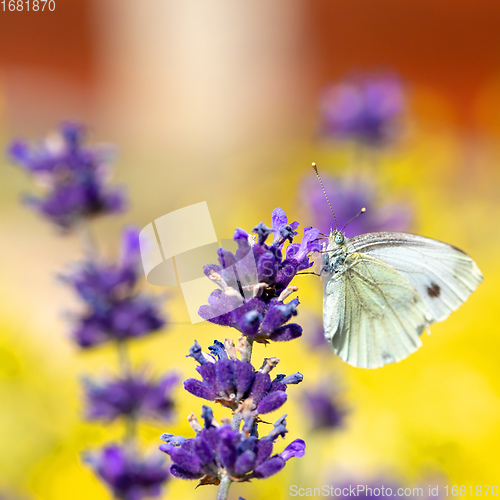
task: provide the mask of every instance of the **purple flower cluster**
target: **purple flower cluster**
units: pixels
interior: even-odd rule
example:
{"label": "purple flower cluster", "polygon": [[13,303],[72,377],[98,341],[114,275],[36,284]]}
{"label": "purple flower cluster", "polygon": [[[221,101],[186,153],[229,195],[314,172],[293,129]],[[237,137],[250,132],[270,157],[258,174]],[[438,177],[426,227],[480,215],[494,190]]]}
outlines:
{"label": "purple flower cluster", "polygon": [[[379,200],[380,196],[374,183],[363,177],[351,176],[340,177],[331,175],[322,175],[322,179],[326,193],[334,205],[337,219],[342,226],[364,207],[368,208],[364,214],[353,221],[345,228],[344,232],[347,237],[351,237],[360,234],[379,231],[402,231],[407,230],[411,223],[413,212],[408,204],[392,202],[380,205]],[[334,221],[323,194],[321,186],[316,179],[311,178],[304,182],[301,189],[301,196],[313,219],[315,226],[325,234],[329,234]]]}
{"label": "purple flower cluster", "polygon": [[125,196],[120,189],[107,186],[108,166],[111,154],[107,148],[89,147],[84,146],[85,128],[79,125],[68,122],[61,124],[58,135],[47,139],[43,145],[31,146],[24,140],[14,140],[7,151],[11,159],[47,188],[43,197],[29,195],[26,199],[28,206],[63,229],[68,230],[73,228],[83,219],[100,215],[122,212],[126,205]]}
{"label": "purple flower cluster", "polygon": [[135,291],[141,273],[138,229],[130,228],[124,231],[121,256],[118,263],[112,264],[101,263],[94,260],[87,261],[73,273],[63,278],[73,288],[85,306],[85,310],[74,318],[73,338],[80,347],[87,348],[112,340],[118,341],[146,335],[163,327],[165,323],[158,298]]}
{"label": "purple flower cluster", "polygon": [[[303,375],[298,372],[288,376],[280,373],[271,379],[270,373],[279,362],[278,358],[266,358],[258,370],[250,363],[254,342],[267,343],[271,340],[290,340],[301,335],[303,329],[297,324],[288,322],[296,313],[298,300],[283,301],[298,288],[289,284],[299,270],[310,268],[309,253],[320,249],[317,229],[306,228],[301,243],[293,243],[298,223],[288,224],[287,216],[280,207],[272,213],[272,229],[261,223],[254,228],[255,238],[242,229],[237,229],[234,236],[237,248],[234,254],[222,248],[218,249],[219,265],[211,264],[204,267],[205,274],[220,287],[209,295],[208,304],[199,308],[200,317],[219,325],[233,327],[241,333],[237,345],[227,337],[224,343],[215,340],[208,353],[203,352],[197,340],[187,354],[198,362],[196,369],[202,379],[190,378],[184,382],[185,389],[197,397],[220,404],[232,411],[232,418],[215,422],[211,408],[203,406],[203,427],[192,413],[188,419],[197,436],[191,439],[163,433],[160,449],[171,457],[173,463],[170,469],[172,475],[184,479],[198,479],[200,485],[208,484],[219,485],[217,499],[226,499],[230,483],[269,477],[279,472],[290,458],[304,456],[306,442],[297,438],[280,453],[273,454],[273,442],[287,433],[285,416],[281,417],[265,437],[259,437],[260,426],[266,423],[260,418],[282,407],[286,401],[288,385],[302,383]],[[273,238],[270,244],[265,243],[272,232]],[[289,242],[283,257],[283,246]]]}
{"label": "purple flower cluster", "polygon": [[[257,235],[257,240],[242,229],[237,229],[233,237],[238,247],[234,254],[222,248],[218,249],[219,265],[211,264],[203,267],[205,274],[220,287],[211,294],[208,300],[209,304],[201,306],[198,312],[202,318],[216,324],[235,328],[249,338],[258,342],[277,341],[289,341],[302,335],[302,328],[297,324],[288,322],[297,312],[298,299],[294,299],[284,304],[284,300],[298,288],[289,285],[294,276],[300,271],[308,268],[313,265],[308,256],[312,251],[319,250],[321,246],[317,240],[320,231],[313,228],[305,228],[301,243],[293,243],[299,223],[295,222],[288,224],[287,214],[280,208],[276,208],[272,215],[272,229],[260,223],[253,230]],[[274,238],[270,245],[265,244],[271,232]],[[286,241],[290,242],[283,257],[283,247]]]}
{"label": "purple flower cluster", "polygon": [[174,407],[173,390],[178,381],[178,376],[174,374],[166,374],[158,380],[149,379],[143,372],[103,381],[95,381],[91,379],[84,379],[87,417],[90,420],[99,420],[112,421],[119,417],[148,418],[167,421],[172,419]]}
{"label": "purple flower cluster", "polygon": [[98,452],[87,454],[84,459],[110,488],[117,499],[124,500],[140,500],[146,497],[160,497],[162,486],[170,475],[164,461],[158,455],[142,458],[136,452],[117,445],[109,445]]}
{"label": "purple flower cluster", "polygon": [[404,94],[400,80],[393,76],[356,78],[329,87],[324,90],[320,100],[321,132],[325,137],[356,140],[373,145],[382,145],[392,140],[396,134],[398,125],[405,107]]}
{"label": "purple flower cluster", "polygon": [[87,260],[62,278],[75,292],[84,308],[81,312],[73,314],[72,338],[81,348],[88,348],[113,340],[120,357],[121,374],[113,379],[94,381],[88,378],[84,383],[87,403],[86,414],[89,419],[111,421],[121,417],[126,425],[125,446],[110,445],[95,453],[88,454],[86,459],[96,473],[111,489],[115,497],[124,500],[139,500],[148,496],[160,496],[162,486],[170,476],[161,456],[141,458],[136,437],[137,421],[142,418],[168,420],[173,416],[174,404],[172,392],[178,378],[170,373],[157,380],[141,372],[135,373],[131,370],[127,340],[149,334],[162,328],[165,323],[158,299],[140,291],[139,283],[142,272],[138,229],[132,228],[123,231],[120,259],[114,264],[98,258],[98,251],[91,237],[88,221],[95,216],[120,212],[125,208],[125,197],[121,190],[106,186],[106,172],[110,156],[105,148],[84,146],[85,130],[80,126],[65,122],[61,127],[59,133],[36,148],[23,141],[14,141],[9,148],[10,157],[47,188],[42,198],[30,197],[27,201],[32,208],[66,231],[80,227]]}
{"label": "purple flower cluster", "polygon": [[312,389],[305,392],[303,402],[305,411],[312,421],[312,430],[329,430],[338,428],[342,426],[344,422],[346,411],[338,400],[337,396],[333,394],[330,387],[327,383],[323,383]]}
{"label": "purple flower cluster", "polygon": [[277,358],[266,358],[261,368],[256,371],[250,362],[245,362],[237,359],[234,345],[230,340],[226,339],[227,350],[221,342],[216,341],[209,349],[213,354],[202,353],[200,345],[196,342],[191,348],[189,356],[195,358],[199,364],[196,369],[201,376],[202,380],[192,378],[185,381],[184,386],[187,391],[196,396],[207,400],[219,403],[226,407],[236,410],[246,401],[250,398],[250,410],[254,415],[271,413],[281,407],[287,401],[287,385],[300,383],[304,377],[298,372],[289,376],[279,374],[272,380],[269,373],[279,361]]}
{"label": "purple flower cluster", "polygon": [[220,425],[214,420],[212,410],[204,405],[202,415],[204,422],[203,428],[193,415],[190,422],[197,433],[196,437],[189,439],[168,434],[161,435],[166,444],[160,445],[160,449],[171,457],[173,464],[170,469],[172,475],[184,479],[199,479],[201,484],[219,484],[224,476],[229,476],[232,481],[242,482],[255,478],[267,478],[279,472],[290,458],[303,456],[305,452],[305,442],[299,439],[292,442],[280,453],[273,455],[273,444],[279,436],[283,437],[287,433],[285,417],[280,418],[268,435],[260,439],[254,435],[250,435],[246,432],[234,429],[227,423]]}

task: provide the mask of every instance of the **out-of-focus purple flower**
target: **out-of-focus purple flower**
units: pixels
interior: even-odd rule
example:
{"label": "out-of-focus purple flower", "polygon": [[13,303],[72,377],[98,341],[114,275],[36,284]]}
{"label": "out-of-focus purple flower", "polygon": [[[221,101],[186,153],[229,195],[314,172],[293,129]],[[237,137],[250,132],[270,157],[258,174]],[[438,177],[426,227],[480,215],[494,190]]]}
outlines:
{"label": "out-of-focus purple flower", "polygon": [[311,318],[308,322],[308,324],[305,328],[307,332],[305,336],[305,339],[312,350],[316,350],[319,352],[324,352],[329,349],[329,347],[324,334],[324,328],[321,320],[317,318]]}
{"label": "out-of-focus purple flower", "polygon": [[320,128],[322,135],[329,138],[357,140],[372,145],[380,146],[394,139],[405,107],[405,98],[401,82],[396,76],[381,76],[352,79],[326,88],[320,98],[320,109],[321,123]]}
{"label": "out-of-focus purple flower", "polygon": [[167,421],[172,418],[174,409],[173,391],[178,381],[178,376],[174,374],[166,374],[158,380],[149,379],[143,372],[132,375],[101,381],[96,381],[89,379],[84,379],[87,418],[91,420],[100,420],[111,421],[122,416],[136,418],[150,418]]}
{"label": "out-of-focus purple flower", "polygon": [[14,140],[7,149],[10,158],[43,185],[47,191],[41,197],[29,195],[25,200],[28,206],[65,230],[71,229],[83,219],[100,215],[122,212],[126,205],[126,199],[122,189],[106,186],[111,156],[111,151],[107,148],[94,146],[90,147],[84,145],[85,131],[83,126],[67,122],[60,125],[58,135],[50,137],[41,145],[30,145],[24,140]]}
{"label": "out-of-focus purple flower", "polygon": [[110,445],[97,452],[85,454],[84,461],[92,467],[96,475],[102,479],[112,491],[116,498],[123,500],[140,500],[147,497],[159,497],[162,491],[162,487],[170,476],[168,470],[160,456],[156,455],[149,457],[141,458],[136,451],[133,452],[117,445]]}
{"label": "out-of-focus purple flower", "polygon": [[254,415],[270,413],[281,407],[287,399],[286,389],[288,384],[299,384],[303,378],[302,374],[298,372],[289,376],[279,374],[272,380],[269,373],[277,364],[279,360],[275,358],[266,358],[261,368],[256,371],[251,363],[242,361],[236,358],[235,351],[229,355],[222,343],[215,341],[214,345],[208,349],[215,354],[201,353],[201,348],[196,341],[190,350],[190,356],[195,358],[200,364],[196,369],[203,379],[189,379],[184,382],[184,386],[187,391],[196,396],[207,400],[217,402],[236,411],[244,401],[251,397],[251,405],[249,409]]}
{"label": "out-of-focus purple flower", "polygon": [[285,418],[281,417],[267,436],[261,438],[233,428],[227,424],[220,425],[214,421],[212,410],[204,405],[202,415],[204,422],[203,429],[196,420],[197,436],[190,439],[163,433],[162,438],[166,443],[160,445],[160,449],[171,457],[173,464],[170,469],[173,476],[183,479],[199,479],[201,484],[219,484],[222,477],[228,475],[232,481],[247,481],[254,478],[267,478],[279,472],[290,458],[303,456],[305,452],[305,444],[303,440],[298,439],[289,444],[283,452],[273,455],[273,442],[280,436],[284,436],[287,432]]}
{"label": "out-of-focus purple flower", "polygon": [[[280,208],[276,208],[272,215],[272,229],[260,223],[253,229],[257,236],[257,241],[242,229],[237,229],[233,237],[239,247],[234,254],[222,248],[218,250],[219,265],[212,264],[204,266],[204,273],[221,288],[211,293],[208,300],[209,304],[200,307],[198,313],[204,319],[219,325],[230,326],[239,330],[242,334],[259,342],[291,340],[300,336],[303,330],[299,325],[287,322],[297,313],[298,299],[294,299],[286,303],[283,301],[298,288],[289,285],[296,273],[313,265],[308,256],[312,252],[321,248],[317,240],[319,233],[317,229],[305,228],[302,243],[292,243],[298,226],[297,221],[289,224],[285,212]],[[274,238],[270,245],[265,244],[271,232]],[[282,249],[286,241],[290,242],[283,257]]]}
{"label": "out-of-focus purple flower", "polygon": [[136,295],[138,296],[113,303],[110,308],[103,312],[92,310],[75,319],[72,333],[74,341],[82,348],[90,348],[108,341],[141,337],[161,329],[166,323],[160,310],[161,306],[156,297]]}
{"label": "out-of-focus purple flower", "polygon": [[[409,205],[404,203],[389,202],[384,204],[380,204],[380,196],[374,183],[364,178],[357,176],[349,176],[341,177],[330,175],[321,175],[325,190],[334,208],[340,228],[359,212],[365,206],[367,211],[353,221],[345,228],[344,233],[348,237],[371,232],[384,231],[403,231],[408,229],[412,220],[413,211]],[[317,179],[311,178],[302,183],[301,196],[311,215],[315,226],[323,233],[328,234],[334,225],[334,219],[323,194],[321,186]]]}
{"label": "out-of-focus purple flower", "polygon": [[110,340],[120,340],[147,335],[163,327],[165,323],[161,310],[161,304],[157,297],[136,292],[136,285],[141,274],[140,254],[138,248],[138,229],[129,227],[123,232],[121,255],[119,261],[113,264],[98,262],[94,260],[87,261],[74,272],[64,277],[65,281],[73,288],[85,306],[85,310],[74,318],[73,337],[76,343],[85,349]]}
{"label": "out-of-focus purple flower", "polygon": [[312,430],[323,430],[339,428],[343,425],[346,410],[333,392],[327,383],[323,383],[312,389],[307,390],[304,395],[303,402],[303,408],[311,422]]}

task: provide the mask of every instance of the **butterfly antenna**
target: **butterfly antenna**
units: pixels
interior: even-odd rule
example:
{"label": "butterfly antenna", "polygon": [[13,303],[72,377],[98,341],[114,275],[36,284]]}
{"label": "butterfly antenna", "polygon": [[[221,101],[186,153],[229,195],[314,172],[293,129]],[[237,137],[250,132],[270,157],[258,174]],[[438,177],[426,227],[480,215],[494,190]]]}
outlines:
{"label": "butterfly antenna", "polygon": [[327,201],[333,215],[336,227],[337,231],[338,229],[338,225],[335,213],[331,204],[328,197],[321,178],[316,165],[313,161],[312,166],[312,167],[315,172],[318,179],[320,183],[325,197]]}
{"label": "butterfly antenna", "polygon": [[367,211],[365,207],[363,207],[358,214],[349,220],[344,226],[341,231],[343,232],[344,230],[347,226],[349,224],[353,221],[358,217]]}

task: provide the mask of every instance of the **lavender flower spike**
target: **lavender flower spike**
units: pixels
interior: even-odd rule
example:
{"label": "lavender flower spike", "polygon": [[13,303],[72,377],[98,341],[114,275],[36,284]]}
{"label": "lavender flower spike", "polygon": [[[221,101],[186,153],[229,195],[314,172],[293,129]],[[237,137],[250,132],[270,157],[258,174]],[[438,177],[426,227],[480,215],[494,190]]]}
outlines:
{"label": "lavender flower spike", "polygon": [[173,419],[174,403],[172,392],[178,381],[178,376],[174,374],[167,374],[158,380],[149,379],[143,372],[137,374],[109,380],[96,382],[90,379],[84,379],[87,418],[91,420],[100,420],[111,421],[121,416],[137,418],[149,418],[167,421]]}
{"label": "lavender flower spike", "polygon": [[67,122],[60,125],[58,135],[47,139],[41,146],[31,146],[23,140],[14,140],[7,151],[11,159],[46,187],[45,194],[40,197],[31,195],[24,199],[29,207],[64,230],[72,229],[83,220],[97,216],[122,212],[126,205],[125,196],[120,189],[107,186],[108,166],[111,157],[109,149],[96,147],[91,148],[84,145],[85,131],[83,126]]}
{"label": "lavender flower spike", "polygon": [[165,324],[158,299],[153,296],[138,293],[135,289],[141,275],[140,256],[136,242],[138,241],[138,229],[129,228],[124,231],[122,243],[121,257],[118,263],[112,264],[92,260],[85,263],[63,278],[75,291],[86,307],[82,312],[74,317],[72,337],[81,348],[88,348],[112,340],[122,341],[128,338],[143,336],[160,329]]}
{"label": "lavender flower spike", "polygon": [[[243,229],[238,229],[233,237],[239,247],[235,254],[219,248],[219,265],[211,264],[204,268],[205,274],[220,287],[211,294],[208,300],[209,304],[200,307],[199,316],[213,323],[235,328],[251,340],[265,343],[269,341],[289,341],[302,335],[302,328],[296,324],[287,322],[297,314],[298,298],[285,303],[286,298],[298,288],[289,285],[297,272],[311,267],[313,263],[309,261],[309,254],[320,249],[320,245],[317,240],[319,233],[318,229],[306,228],[301,243],[292,243],[298,225],[297,221],[289,224],[285,212],[280,208],[276,208],[272,215],[272,230],[260,222],[253,230],[259,235],[256,243]],[[284,259],[282,250],[286,241],[290,241]],[[265,243],[272,232],[275,237],[270,245]]]}
{"label": "lavender flower spike", "polygon": [[381,146],[393,140],[396,135],[405,105],[405,101],[401,82],[395,76],[381,76],[352,79],[329,87],[324,90],[320,100],[321,128],[322,135],[329,138],[352,139],[376,146]]}
{"label": "lavender flower spike", "polygon": [[[260,370],[255,370],[251,363],[245,362],[238,359],[229,359],[226,349],[222,343],[217,343],[209,349],[217,353],[213,355],[198,353],[196,359],[200,364],[196,368],[203,380],[190,378],[184,382],[184,388],[192,394],[203,399],[216,402],[233,410],[238,410],[246,399],[251,398],[250,408],[252,415],[265,414],[272,412],[280,408],[287,400],[287,384],[299,384],[302,380],[302,374],[296,373],[287,377],[281,374],[272,379],[268,373],[277,365],[279,360],[275,358],[267,358]],[[189,350],[198,352],[198,342]]]}
{"label": "lavender flower spike", "polygon": [[119,500],[141,500],[147,497],[161,497],[162,487],[170,476],[167,468],[158,456],[142,458],[124,448],[117,445],[109,445],[99,452],[89,453],[84,456],[84,460],[91,466],[94,471],[108,486]]}
{"label": "lavender flower spike", "polygon": [[[160,445],[160,449],[171,457],[173,464],[170,469],[172,475],[184,479],[199,479],[201,484],[219,484],[223,477],[229,476],[230,480],[240,482],[247,481],[253,478],[266,478],[279,472],[290,458],[303,456],[305,451],[305,443],[301,440],[295,440],[280,454],[273,454],[273,443],[279,436],[283,436],[286,432],[282,418],[275,425],[275,429],[266,437],[259,439],[253,435],[248,435],[238,430],[232,429],[230,425],[225,424],[215,427],[212,418],[205,418],[205,426],[197,432],[196,437],[183,441],[169,435],[165,444]],[[211,412],[208,407],[204,407],[204,413]]]}

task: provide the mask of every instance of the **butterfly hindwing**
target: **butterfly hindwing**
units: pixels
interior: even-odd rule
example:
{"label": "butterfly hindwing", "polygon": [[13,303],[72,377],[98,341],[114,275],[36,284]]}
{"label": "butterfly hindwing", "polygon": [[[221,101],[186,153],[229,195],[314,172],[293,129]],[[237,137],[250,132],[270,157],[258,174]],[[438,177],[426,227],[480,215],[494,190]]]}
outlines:
{"label": "butterfly hindwing", "polygon": [[327,274],[325,281],[324,300],[324,319],[325,335],[336,353],[345,361],[354,366],[369,368],[375,368],[403,359],[420,347],[421,343],[419,336],[425,326],[430,323],[431,313],[420,295],[406,278],[400,273],[376,258],[359,253],[349,254],[345,262],[345,268],[340,272]]}

